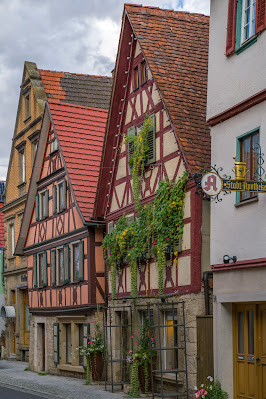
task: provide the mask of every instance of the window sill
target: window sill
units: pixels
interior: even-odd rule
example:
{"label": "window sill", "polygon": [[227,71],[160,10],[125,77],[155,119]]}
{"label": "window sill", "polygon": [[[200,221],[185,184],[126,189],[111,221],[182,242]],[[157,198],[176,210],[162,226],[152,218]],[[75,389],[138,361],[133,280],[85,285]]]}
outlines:
{"label": "window sill", "polygon": [[241,45],[240,46],[239,48],[235,50],[236,55],[241,53],[252,45],[257,41],[258,35],[254,35],[256,36],[253,36]]}
{"label": "window sill", "polygon": [[236,209],[237,208],[251,203],[258,202],[259,198],[257,197],[259,196],[248,199],[245,200],[235,204]]}
{"label": "window sill", "polygon": [[20,189],[24,187],[25,185],[26,187],[26,181],[20,183],[16,186]]}
{"label": "window sill", "polygon": [[31,115],[29,116],[26,118],[25,118],[23,122],[26,123],[30,121],[31,119]]}
{"label": "window sill", "polygon": [[57,369],[64,371],[67,371],[80,373],[84,374],[85,372],[84,368],[81,366],[75,366],[68,364],[59,364],[61,365],[57,365]]}

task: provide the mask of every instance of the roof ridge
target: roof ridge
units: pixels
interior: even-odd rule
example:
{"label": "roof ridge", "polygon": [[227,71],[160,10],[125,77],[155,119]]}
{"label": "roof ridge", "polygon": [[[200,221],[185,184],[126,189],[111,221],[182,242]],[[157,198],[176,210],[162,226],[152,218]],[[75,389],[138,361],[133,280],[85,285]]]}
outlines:
{"label": "roof ridge", "polygon": [[51,70],[45,69],[37,68],[40,73],[40,71],[47,72],[56,73],[61,74],[59,73],[74,75],[81,76],[94,77],[105,78],[112,79],[112,76],[99,75],[85,74],[77,73],[62,71]]}
{"label": "roof ridge", "polygon": [[89,110],[99,111],[103,112],[108,113],[108,109],[99,108],[86,106],[79,105],[65,102],[63,102],[59,100],[52,99],[48,99],[48,103],[49,105],[52,104],[58,105],[62,107],[68,107],[79,108]]}
{"label": "roof ridge", "polygon": [[204,17],[208,17],[209,19],[209,15],[201,14],[202,13],[197,13],[186,11],[170,9],[166,9],[158,7],[152,6],[144,6],[135,4],[125,3],[125,8],[129,6],[131,6],[142,9],[157,10],[161,11],[172,12],[176,14],[186,15],[199,16]]}

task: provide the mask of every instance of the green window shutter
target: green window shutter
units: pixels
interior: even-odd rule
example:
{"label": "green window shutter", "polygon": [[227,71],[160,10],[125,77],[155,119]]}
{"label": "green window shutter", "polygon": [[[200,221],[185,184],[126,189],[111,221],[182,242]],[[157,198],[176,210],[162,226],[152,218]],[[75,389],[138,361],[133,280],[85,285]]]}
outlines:
{"label": "green window shutter", "polygon": [[83,281],[84,279],[84,242],[82,239],[79,244],[79,280]]}
{"label": "green window shutter", "polygon": [[[90,324],[88,323],[83,323],[83,346],[86,347],[88,346],[88,339],[86,338],[90,337]],[[85,370],[87,367],[87,362],[86,355],[84,355],[83,358],[83,366]]]}
{"label": "green window shutter", "polygon": [[54,358],[54,364],[57,365],[59,364],[59,358],[60,360],[59,353],[59,323],[54,323],[53,326],[53,334]]}
{"label": "green window shutter", "polygon": [[65,245],[64,246],[64,273],[65,277],[64,282],[66,283],[70,281],[70,262],[69,249],[69,245],[67,244]]}
{"label": "green window shutter", "polygon": [[67,208],[67,182],[65,179],[63,182],[63,210]]}
{"label": "green window shutter", "polygon": [[44,255],[44,266],[45,278],[44,285],[47,286],[48,284],[48,272],[47,257],[47,253],[45,250]]}
{"label": "green window shutter", "polygon": [[49,215],[49,190],[46,190],[45,193],[45,198],[44,196],[45,204],[45,212],[44,217],[48,217]]}
{"label": "green window shutter", "polygon": [[35,195],[35,209],[36,221],[39,221],[39,195],[37,195],[39,194]]}
{"label": "green window shutter", "polygon": [[51,250],[51,283],[52,285],[56,285],[56,250]]}
{"label": "green window shutter", "polygon": [[54,185],[53,188],[53,214],[56,214],[57,212],[57,185]]}
{"label": "green window shutter", "polygon": [[[134,151],[134,146],[132,142],[129,142],[128,145],[128,161],[130,161],[130,159]],[[127,135],[130,136],[135,136],[136,134],[136,126],[131,126],[127,131]],[[130,164],[129,167],[130,173],[132,169],[132,167]]]}
{"label": "green window shutter", "polygon": [[151,127],[148,133],[148,154],[146,164],[150,164],[155,162],[156,160],[156,119],[154,114],[153,114],[150,116],[151,120]]}
{"label": "green window shutter", "polygon": [[235,47],[234,45],[235,50],[238,50],[240,48],[241,44],[241,38],[242,20],[242,0],[238,0],[237,2],[236,9],[236,15],[234,15],[234,18],[236,22],[235,31]]}
{"label": "green window shutter", "polygon": [[33,257],[33,277],[34,287],[35,289],[38,285],[38,281],[37,266],[37,254],[34,254]]}

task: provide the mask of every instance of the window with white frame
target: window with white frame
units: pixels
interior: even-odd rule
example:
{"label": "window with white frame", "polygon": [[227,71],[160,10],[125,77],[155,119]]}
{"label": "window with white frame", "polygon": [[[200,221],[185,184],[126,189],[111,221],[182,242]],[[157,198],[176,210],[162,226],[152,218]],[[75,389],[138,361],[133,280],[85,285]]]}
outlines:
{"label": "window with white frame", "polygon": [[18,152],[18,183],[19,185],[25,183],[26,181],[26,141],[21,141],[16,147],[16,148]]}
{"label": "window with white frame", "polygon": [[35,195],[35,209],[36,221],[41,220],[49,216],[49,190],[45,190]]}
{"label": "window with white frame", "polygon": [[75,242],[71,244],[71,272],[72,276],[71,279],[72,281],[83,280],[84,278],[84,242],[82,241],[78,241],[80,242]]}
{"label": "window with white frame", "polygon": [[64,180],[54,185],[53,188],[53,213],[55,214],[61,212],[66,209],[67,205],[67,182],[68,181]]}
{"label": "window with white frame", "polygon": [[14,256],[15,246],[15,226],[14,222],[11,222],[9,225],[9,242],[8,249],[9,255],[10,257]]}
{"label": "window with white frame", "polygon": [[58,263],[57,262],[58,270],[58,278],[59,284],[63,284],[65,282],[65,278],[64,261],[64,253],[63,248],[59,248],[57,251],[57,255]]}
{"label": "window with white frame", "polygon": [[56,151],[57,149],[58,151],[58,141],[55,137],[51,142],[50,147],[50,153],[52,153]]}
{"label": "window with white frame", "polygon": [[242,0],[242,8],[241,39],[241,43],[243,43],[255,34],[256,13],[256,0]]}
{"label": "window with white frame", "polygon": [[47,285],[48,284],[47,263],[47,253],[48,252],[44,251],[33,255],[33,273],[34,287],[42,287]]}
{"label": "window with white frame", "polygon": [[24,104],[25,108],[24,106],[25,116],[25,120],[29,118],[31,116],[30,101],[30,91],[26,91],[28,92],[24,94]]}

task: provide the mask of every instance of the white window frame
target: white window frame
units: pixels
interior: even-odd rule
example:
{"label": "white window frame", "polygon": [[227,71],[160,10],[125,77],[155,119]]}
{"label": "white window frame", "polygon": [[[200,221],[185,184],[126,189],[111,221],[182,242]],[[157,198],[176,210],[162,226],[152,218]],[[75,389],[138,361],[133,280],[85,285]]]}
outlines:
{"label": "white window frame", "polygon": [[[164,322],[163,320],[164,326],[168,325],[167,324],[167,321],[170,320],[172,321],[172,324],[177,324],[177,314],[176,316],[175,314],[173,319],[173,315],[169,314],[168,315],[166,310],[164,313],[164,318],[163,316]],[[169,328],[169,327],[164,327],[164,332],[163,343],[164,347],[167,347],[167,328]],[[167,369],[167,350],[165,350],[164,353],[164,368]],[[174,329],[177,327],[173,327]]]}
{"label": "white window frame", "polygon": [[[242,0],[242,11],[241,30],[241,45],[255,35],[256,18],[257,6],[257,0],[246,0]],[[246,9],[250,8],[250,16],[249,20],[247,24],[245,24]],[[248,25],[249,31],[249,35],[246,39],[245,37],[245,29]],[[248,1],[250,1],[250,6],[246,7]],[[254,11],[254,3],[255,5],[255,14]],[[252,28],[254,26],[254,30],[253,32]],[[253,21],[254,21],[254,25],[253,25]]]}
{"label": "white window frame", "polygon": [[[45,215],[45,205],[46,207],[45,200],[45,194],[46,190],[39,192],[39,219],[41,220],[45,218],[44,213]],[[48,213],[49,215],[49,211],[48,209]],[[48,206],[49,208],[49,203]]]}
{"label": "white window frame", "polygon": [[[80,250],[80,240],[78,241],[71,242],[70,249],[71,247],[70,257],[71,255],[70,266],[70,276],[71,282],[75,282],[79,281],[79,278],[75,278],[74,275],[74,247],[77,246],[78,246],[78,254]],[[79,273],[80,271],[80,265],[81,267],[80,258],[79,260]]]}
{"label": "white window frame", "polygon": [[58,150],[58,142],[57,138],[55,138],[51,141],[50,146],[50,153],[52,153]]}
{"label": "white window frame", "polygon": [[[56,285],[63,285],[65,282],[65,273],[64,256],[64,248],[65,247],[61,246],[57,248],[56,249]],[[62,250],[63,258],[63,279],[61,282],[60,277],[60,258],[59,254]]]}
{"label": "white window frame", "polygon": [[11,234],[11,256],[14,256],[15,248],[15,226],[14,222],[9,225],[10,226]]}

